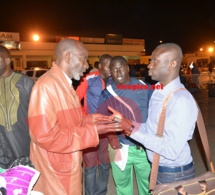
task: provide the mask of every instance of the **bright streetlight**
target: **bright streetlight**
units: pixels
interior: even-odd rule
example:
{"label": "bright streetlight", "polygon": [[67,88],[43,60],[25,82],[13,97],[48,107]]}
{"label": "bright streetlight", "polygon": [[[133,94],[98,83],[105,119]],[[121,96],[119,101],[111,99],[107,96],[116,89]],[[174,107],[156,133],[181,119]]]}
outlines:
{"label": "bright streetlight", "polygon": [[214,48],[213,47],[209,47],[208,49],[208,53],[209,51],[210,53],[214,51]]}
{"label": "bright streetlight", "polygon": [[35,42],[39,41],[40,38],[39,35],[35,34],[33,35],[33,39]]}

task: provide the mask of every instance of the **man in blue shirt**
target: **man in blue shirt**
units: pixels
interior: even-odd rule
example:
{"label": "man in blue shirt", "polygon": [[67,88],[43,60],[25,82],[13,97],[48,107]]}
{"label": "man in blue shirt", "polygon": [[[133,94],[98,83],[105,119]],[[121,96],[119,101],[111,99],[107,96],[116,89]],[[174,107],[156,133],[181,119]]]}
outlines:
{"label": "man in blue shirt", "polygon": [[[108,154],[108,141],[106,135],[99,135],[99,144],[97,147],[89,148],[83,150],[83,154],[84,166],[85,170],[84,173],[84,177],[85,195],[94,195],[96,194],[101,195],[105,195],[107,192],[107,187],[109,175],[109,171],[110,165]],[[102,91],[109,82],[110,72],[109,65],[112,57],[108,54],[105,54],[100,57],[98,66],[98,70],[94,72],[91,72],[85,76],[80,84],[77,89],[76,92],[81,102],[84,97],[84,103],[83,110],[84,114],[91,114],[96,112],[98,104],[99,97]],[[97,176],[98,173],[98,178]]]}
{"label": "man in blue shirt", "polygon": [[[112,114],[108,110],[108,106],[112,107],[123,114],[127,118],[140,123],[145,122],[147,118],[149,97],[152,91],[145,83],[129,76],[129,68],[126,60],[121,56],[117,56],[112,58],[110,64],[111,76],[114,82],[113,82],[103,90],[99,99],[99,106],[97,112],[106,115]],[[116,191],[118,195],[133,195],[133,169],[135,170],[136,178],[138,189],[140,195],[144,195],[148,194],[148,187],[149,181],[148,181],[150,170],[150,165],[147,158],[145,150],[143,146],[132,139],[128,137],[123,133],[115,134],[113,133],[108,135],[108,139],[111,146],[109,149],[109,155],[115,157],[111,163],[112,171],[114,179],[116,186]],[[120,153],[120,159],[117,159],[117,154]]]}

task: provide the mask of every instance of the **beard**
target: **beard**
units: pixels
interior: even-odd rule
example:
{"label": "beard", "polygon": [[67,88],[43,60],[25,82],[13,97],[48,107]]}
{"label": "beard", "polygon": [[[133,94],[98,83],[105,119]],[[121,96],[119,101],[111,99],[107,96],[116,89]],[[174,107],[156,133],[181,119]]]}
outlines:
{"label": "beard", "polygon": [[79,79],[83,76],[83,72],[79,72],[73,71],[72,78],[76,80],[81,80]]}
{"label": "beard", "polygon": [[80,80],[83,75],[83,73],[87,70],[83,67],[80,68],[79,65],[79,63],[75,68],[74,67],[72,71],[71,69],[71,74],[73,79],[78,80]]}
{"label": "beard", "polygon": [[73,77],[73,79],[78,80],[80,80],[80,75],[78,74],[74,74]]}

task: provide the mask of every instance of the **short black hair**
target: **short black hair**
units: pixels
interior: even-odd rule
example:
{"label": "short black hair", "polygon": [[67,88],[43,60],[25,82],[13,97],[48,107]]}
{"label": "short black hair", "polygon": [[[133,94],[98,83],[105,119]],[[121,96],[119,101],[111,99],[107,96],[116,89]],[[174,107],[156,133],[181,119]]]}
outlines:
{"label": "short black hair", "polygon": [[117,62],[115,61],[119,62],[124,65],[128,66],[127,60],[123,57],[121,56],[116,56],[112,58],[110,62],[110,68],[113,64],[113,63]]}
{"label": "short black hair", "polygon": [[102,65],[104,61],[104,60],[108,59],[112,59],[112,56],[108,54],[105,54],[101,56],[99,60],[99,64],[101,64]]}
{"label": "short black hair", "polygon": [[5,56],[3,57],[10,58],[10,51],[4,46],[0,45],[0,54],[3,54]]}

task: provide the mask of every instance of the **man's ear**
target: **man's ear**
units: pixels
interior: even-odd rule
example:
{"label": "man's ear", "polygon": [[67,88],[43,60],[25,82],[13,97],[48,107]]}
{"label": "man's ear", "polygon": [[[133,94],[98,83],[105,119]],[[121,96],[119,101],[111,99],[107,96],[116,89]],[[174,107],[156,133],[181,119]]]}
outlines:
{"label": "man's ear", "polygon": [[171,70],[176,68],[177,66],[177,62],[174,60],[173,59],[170,63],[169,69]]}
{"label": "man's ear", "polygon": [[68,51],[66,51],[64,55],[64,58],[67,63],[69,63],[70,59],[70,52]]}
{"label": "man's ear", "polygon": [[99,69],[101,69],[101,63],[99,63],[98,66]]}

